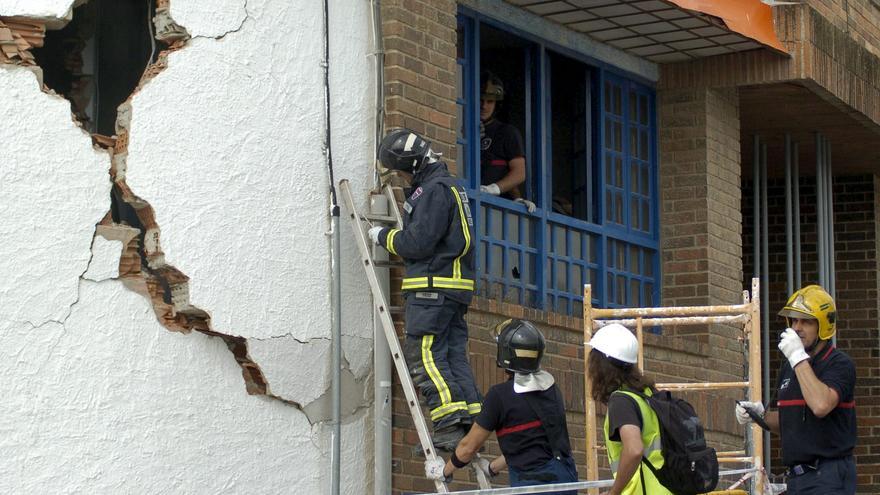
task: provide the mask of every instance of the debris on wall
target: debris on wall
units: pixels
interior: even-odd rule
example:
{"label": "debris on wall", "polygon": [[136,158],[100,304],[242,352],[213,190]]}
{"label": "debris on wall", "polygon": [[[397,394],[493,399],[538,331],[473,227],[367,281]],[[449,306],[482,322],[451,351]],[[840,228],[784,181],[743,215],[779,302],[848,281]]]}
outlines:
{"label": "debris on wall", "polygon": [[0,64],[6,64],[35,65],[34,58],[30,49],[43,46],[46,28],[43,22],[20,19],[0,17]]}

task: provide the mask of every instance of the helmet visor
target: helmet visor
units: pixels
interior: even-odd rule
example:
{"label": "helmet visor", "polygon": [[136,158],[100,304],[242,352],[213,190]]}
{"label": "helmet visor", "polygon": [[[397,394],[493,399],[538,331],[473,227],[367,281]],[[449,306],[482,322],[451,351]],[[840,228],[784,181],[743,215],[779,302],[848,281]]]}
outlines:
{"label": "helmet visor", "polygon": [[803,310],[799,310],[795,308],[787,307],[779,311],[778,315],[788,318],[805,319],[817,319],[812,314]]}

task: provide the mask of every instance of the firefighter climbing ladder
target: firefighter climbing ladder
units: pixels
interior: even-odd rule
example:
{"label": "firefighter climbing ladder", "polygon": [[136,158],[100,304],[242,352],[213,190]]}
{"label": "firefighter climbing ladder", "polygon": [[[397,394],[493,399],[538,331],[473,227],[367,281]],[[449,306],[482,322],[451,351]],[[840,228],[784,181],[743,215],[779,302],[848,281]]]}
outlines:
{"label": "firefighter climbing ladder", "polygon": [[[383,188],[388,202],[389,215],[362,215],[357,211],[350,189],[348,180],[342,179],[339,184],[342,198],[349,215],[358,247],[372,293],[374,306],[379,316],[392,357],[424,454],[428,460],[432,460],[438,457],[432,442],[424,415],[421,409],[404,357],[385,296],[381,288],[376,271],[377,266],[388,266],[388,262],[380,262],[373,259],[371,252],[371,243],[367,237],[363,223],[370,225],[374,222],[402,228],[402,220],[390,185]],[[479,486],[483,489],[491,488],[487,478],[476,466],[472,464]],[[435,481],[436,493],[449,493],[448,486],[442,481]]]}
{"label": "firefighter climbing ladder", "polygon": [[[762,398],[761,365],[761,345],[759,279],[752,278],[751,298],[748,291],[743,291],[743,303],[738,305],[690,307],[667,307],[602,309],[592,308],[592,294],[590,284],[584,287],[584,339],[585,345],[591,339],[593,330],[612,323],[619,323],[630,328],[634,328],[639,345],[637,367],[644,371],[643,330],[645,326],[705,325],[716,323],[742,323],[743,339],[748,343],[748,381],[726,382],[660,383],[655,386],[661,390],[679,391],[700,390],[748,389],[749,401],[761,402]],[[595,479],[598,474],[598,451],[601,447],[597,446],[596,405],[592,398],[590,381],[585,379],[586,446],[588,479]],[[751,456],[744,451],[718,452],[718,463],[751,463],[753,468],[762,466],[763,448],[763,430],[753,422],[749,439]],[[756,493],[761,493],[761,477],[755,476]],[[584,353],[585,371],[589,352]]]}

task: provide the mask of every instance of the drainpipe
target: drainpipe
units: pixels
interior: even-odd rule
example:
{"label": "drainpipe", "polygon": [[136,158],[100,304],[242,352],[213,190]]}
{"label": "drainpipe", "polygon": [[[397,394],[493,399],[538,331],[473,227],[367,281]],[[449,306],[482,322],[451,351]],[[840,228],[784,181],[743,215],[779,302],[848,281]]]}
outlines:
{"label": "drainpipe", "polygon": [[[374,448],[373,465],[374,485],[373,494],[378,495],[385,495],[392,492],[391,465],[392,447],[392,360],[383,329],[378,317],[374,314],[373,322],[374,338],[373,369],[374,377],[374,395],[373,399],[374,409]],[[371,0],[371,17],[375,62],[376,107],[375,134],[373,156],[376,156],[378,144],[381,140],[384,129],[384,50],[381,26],[381,0]],[[373,195],[371,201],[371,212],[386,215],[390,208],[384,196]],[[387,301],[390,295],[389,270],[376,270]],[[387,250],[375,249],[374,256],[387,258]]]}
{"label": "drainpipe", "polygon": [[[763,288],[763,294],[769,294],[769,229],[767,163],[767,143],[761,143],[761,186],[762,220],[761,227],[762,231],[761,284]],[[763,344],[762,387],[764,404],[769,404],[770,396],[770,375],[769,371],[770,355],[770,342],[769,319],[770,311],[769,304],[762,304],[762,340]],[[769,470],[770,435],[762,435],[765,455],[764,460],[765,469]],[[765,297],[764,301],[769,301],[769,297]]]}
{"label": "drainpipe", "polygon": [[794,142],[793,157],[794,164],[792,172],[793,188],[793,216],[794,224],[793,228],[794,244],[794,286],[800,288],[802,284],[801,236],[800,213],[799,184],[799,143]]}
{"label": "drainpipe", "polygon": [[342,352],[341,341],[342,337],[341,326],[341,268],[340,210],[337,199],[333,169],[331,138],[329,63],[329,11],[328,0],[323,0],[324,56],[322,63],[324,74],[325,106],[325,140],[324,145],[326,154],[330,185],[332,244],[332,275],[331,302],[333,309],[331,375],[331,422],[332,426],[331,441],[331,495],[340,495],[341,421],[341,356]]}

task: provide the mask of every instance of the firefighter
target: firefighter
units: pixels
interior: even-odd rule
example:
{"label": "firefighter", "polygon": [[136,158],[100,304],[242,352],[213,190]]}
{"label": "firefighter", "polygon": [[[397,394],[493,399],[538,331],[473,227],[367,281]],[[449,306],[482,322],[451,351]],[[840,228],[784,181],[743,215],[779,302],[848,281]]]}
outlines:
{"label": "firefighter", "polygon": [[[503,469],[508,468],[511,486],[541,485],[576,482],[578,478],[575,464],[572,455],[566,421],[564,400],[553,376],[540,368],[546,342],[540,331],[531,322],[513,319],[501,323],[495,327],[497,350],[496,365],[506,371],[509,379],[492,387],[488,392],[483,403],[483,409],[468,433],[446,462],[439,458],[425,463],[426,476],[430,479],[448,480],[454,470],[468,465],[494,430],[503,455],[491,461],[480,458],[477,466],[491,478]],[[574,491],[561,492],[546,492],[562,495],[575,495]]]}
{"label": "firefighter", "polygon": [[834,299],[820,285],[809,285],[792,294],[779,314],[786,318],[788,327],[782,334],[778,347],[785,357],[779,373],[775,398],[766,412],[761,402],[739,402],[734,410],[739,424],[746,424],[752,419],[745,408],[762,417],[770,430],[781,437],[782,462],[786,467],[787,494],[854,494],[856,490],[856,467],[852,456],[857,434],[854,395],[856,376],[854,363],[848,355],[835,348],[831,340],[836,331],[837,315]]}
{"label": "firefighter", "polygon": [[588,362],[588,377],[592,384],[592,395],[595,400],[606,405],[608,409],[604,424],[605,445],[615,481],[607,495],[639,495],[646,493],[653,495],[672,495],[671,491],[661,484],[651,469],[642,465],[643,458],[657,469],[663,464],[660,438],[661,432],[657,415],[645,399],[630,391],[637,391],[649,396],[656,391],[652,380],[641,373],[636,366],[638,355],[638,343],[634,334],[621,324],[611,324],[603,327],[595,333],[589,343],[591,347]]}
{"label": "firefighter", "polygon": [[476,385],[467,354],[468,329],[464,318],[474,290],[473,222],[466,193],[423,137],[407,129],[390,131],[379,146],[378,157],[383,166],[397,171],[410,181],[411,187],[403,207],[403,229],[374,227],[367,232],[371,240],[404,260],[405,268],[402,290],[405,300],[405,333],[404,352],[413,381],[427,402],[433,424],[433,442],[437,449],[452,449],[465,434],[472,421],[472,416],[481,412],[481,396]]}
{"label": "firefighter", "polygon": [[481,76],[480,114],[481,172],[481,192],[510,199],[523,204],[531,214],[536,208],[534,203],[521,197],[519,186],[526,180],[526,163],[522,136],[517,128],[498,119],[497,114],[505,94],[503,83],[499,78],[487,70]]}

